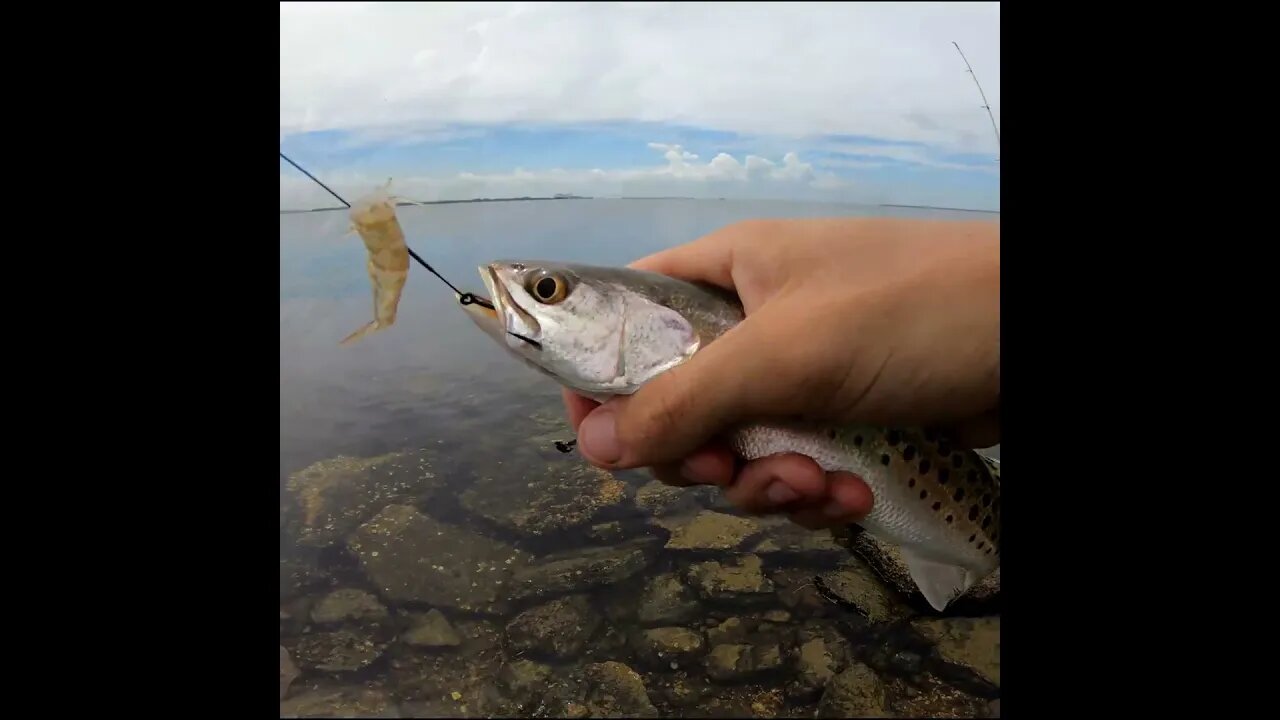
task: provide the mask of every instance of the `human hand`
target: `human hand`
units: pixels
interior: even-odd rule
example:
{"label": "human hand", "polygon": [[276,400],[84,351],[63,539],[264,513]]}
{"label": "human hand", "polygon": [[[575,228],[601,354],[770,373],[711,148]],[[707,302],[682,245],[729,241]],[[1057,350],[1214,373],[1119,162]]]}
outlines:
{"label": "human hand", "polygon": [[706,282],[737,292],[748,317],[686,362],[656,377],[632,396],[615,398],[602,406],[566,390],[564,400],[584,458],[605,469],[651,467],[660,480],[672,485],[711,484],[723,487],[728,501],[746,512],[787,512],[795,522],[810,528],[853,522],[869,513],[873,499],[864,482],[849,473],[826,473],[809,457],[786,453],[741,464],[716,436],[736,424],[797,416],[817,420],[921,425],[944,428],[957,446],[986,447],[999,441],[999,225],[995,223],[858,218],[846,219],[749,221],[732,225],[687,244],[642,259],[631,266],[688,280]]}

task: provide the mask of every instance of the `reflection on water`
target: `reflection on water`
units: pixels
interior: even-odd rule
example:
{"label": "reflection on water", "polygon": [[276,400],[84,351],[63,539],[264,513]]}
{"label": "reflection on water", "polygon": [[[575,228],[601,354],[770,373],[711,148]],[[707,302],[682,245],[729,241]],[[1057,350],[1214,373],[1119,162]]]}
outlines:
{"label": "reflection on water", "polygon": [[[447,288],[415,266],[395,326],[345,348],[336,342],[372,317],[362,247],[341,213],[281,215],[281,711],[291,716],[468,717],[720,716],[742,717],[895,715],[973,717],[999,711],[999,595],[985,591],[939,618],[894,573],[896,559],[862,537],[848,541],[863,554],[780,520],[742,517],[705,489],[668,489],[638,473],[605,474],[553,448],[553,441],[570,437],[553,384],[505,356],[458,311]],[[491,259],[521,256],[618,265],[746,217],[851,214],[857,209],[782,203],[671,201],[570,201],[431,206],[399,209],[412,248],[463,289],[479,287],[475,266]]]}

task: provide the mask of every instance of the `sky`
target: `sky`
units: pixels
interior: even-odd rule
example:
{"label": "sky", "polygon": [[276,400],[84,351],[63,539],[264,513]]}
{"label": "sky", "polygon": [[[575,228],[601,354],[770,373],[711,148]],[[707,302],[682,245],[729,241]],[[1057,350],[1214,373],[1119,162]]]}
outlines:
{"label": "sky", "polygon": [[[282,3],[281,7],[280,150],[345,197],[362,195],[391,180],[392,193],[418,201],[574,193],[595,196],[665,196],[907,204],[999,210],[999,143],[978,89],[953,41],[960,44],[1000,125],[999,3],[578,3]],[[281,159],[281,210],[333,206],[330,196]]]}

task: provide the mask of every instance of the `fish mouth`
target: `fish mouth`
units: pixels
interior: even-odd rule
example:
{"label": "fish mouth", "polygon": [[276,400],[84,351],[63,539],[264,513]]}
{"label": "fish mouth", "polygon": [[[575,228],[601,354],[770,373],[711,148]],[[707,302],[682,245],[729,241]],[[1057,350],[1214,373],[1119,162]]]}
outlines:
{"label": "fish mouth", "polygon": [[489,312],[507,335],[518,339],[538,350],[542,349],[541,343],[525,335],[508,329],[513,324],[510,320],[517,317],[529,328],[536,332],[540,331],[540,324],[516,302],[501,280],[496,264],[488,264],[480,268],[481,279],[489,293],[494,308]]}

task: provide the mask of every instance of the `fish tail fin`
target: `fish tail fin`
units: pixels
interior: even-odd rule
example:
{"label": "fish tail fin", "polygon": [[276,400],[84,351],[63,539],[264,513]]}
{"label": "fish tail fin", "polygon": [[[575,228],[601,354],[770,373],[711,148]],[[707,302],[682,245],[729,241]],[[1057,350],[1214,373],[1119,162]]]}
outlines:
{"label": "fish tail fin", "polygon": [[339,345],[344,346],[352,344],[368,334],[381,329],[381,325],[377,320],[373,320],[355,331],[339,342]]}
{"label": "fish tail fin", "polygon": [[964,567],[942,563],[927,559],[905,547],[900,549],[909,574],[925,598],[933,608],[939,612],[944,611],[950,603],[973,586],[977,579],[974,573]]}

